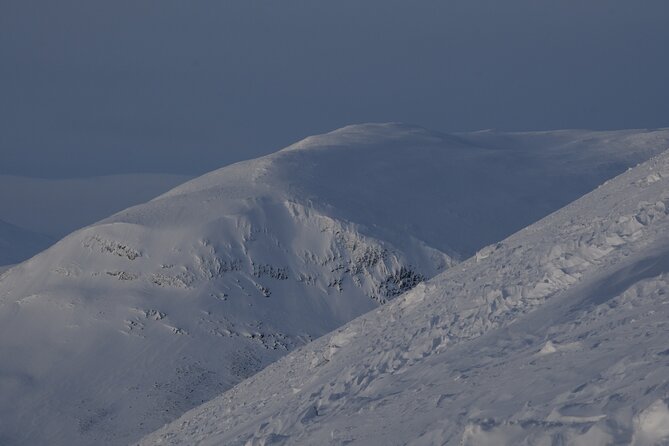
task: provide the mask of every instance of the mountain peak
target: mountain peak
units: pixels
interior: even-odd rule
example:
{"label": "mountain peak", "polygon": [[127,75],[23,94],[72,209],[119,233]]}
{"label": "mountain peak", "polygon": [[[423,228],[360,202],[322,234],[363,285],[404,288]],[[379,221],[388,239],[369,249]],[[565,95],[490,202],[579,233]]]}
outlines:
{"label": "mountain peak", "polygon": [[349,125],[324,134],[311,136],[289,146],[281,151],[317,149],[327,147],[362,147],[383,144],[395,144],[408,141],[414,144],[418,142],[423,144],[436,143],[442,143],[447,140],[456,141],[455,137],[429,130],[419,126],[396,122],[386,123],[366,123]]}
{"label": "mountain peak", "polygon": [[[565,145],[565,135],[498,135],[499,141],[480,141],[475,134],[458,135],[457,139],[399,124],[369,124],[341,129],[301,143],[322,149],[288,150],[222,168],[189,182],[149,202],[128,209],[66,237],[41,254],[8,271],[0,279],[0,405],[0,436],[4,444],[126,444],[251,376],[286,353],[403,294],[475,253],[483,261],[495,253],[496,242],[554,211],[617,174],[659,152],[669,136],[631,139],[615,145],[610,134],[595,133]],[[332,355],[348,342],[348,334],[337,338]],[[413,298],[431,290],[420,286]],[[489,289],[483,295],[497,296]]]}

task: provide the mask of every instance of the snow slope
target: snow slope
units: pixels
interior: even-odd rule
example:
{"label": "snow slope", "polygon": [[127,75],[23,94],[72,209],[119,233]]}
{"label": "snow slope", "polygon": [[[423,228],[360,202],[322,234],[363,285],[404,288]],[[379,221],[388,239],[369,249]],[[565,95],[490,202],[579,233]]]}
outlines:
{"label": "snow slope", "polygon": [[383,445],[608,445],[615,444],[654,445],[669,444],[669,351],[667,343],[669,319],[669,151],[625,173],[568,206],[504,240],[479,250],[472,258],[422,284],[401,297],[294,352],[214,400],[190,412],[142,441],[146,445],[313,445],[336,444]]}
{"label": "snow slope", "polygon": [[0,175],[0,272],[35,255],[48,247],[64,235],[132,205],[143,202],[191,178],[187,176],[164,174],[131,174],[75,179],[45,179]]}
{"label": "snow slope", "polygon": [[24,260],[34,254],[48,247],[54,241],[46,236],[32,232],[0,220],[0,268],[18,263]]}
{"label": "snow slope", "polygon": [[602,132],[572,130],[548,132],[506,133],[487,131],[453,135],[447,135],[418,127],[399,124],[369,124],[349,126],[327,134],[309,137],[274,155],[213,172],[175,190],[170,195],[216,190],[227,193],[235,187],[228,180],[234,170],[241,175],[251,166],[263,183],[287,190],[292,198],[326,209],[328,215],[372,227],[380,226],[403,234],[407,232],[431,246],[458,257],[467,258],[482,246],[500,240],[588,192],[607,179],[669,147],[669,130],[645,131],[633,130]]}
{"label": "snow slope", "polygon": [[289,351],[340,326],[498,240],[571,201],[606,180],[669,146],[669,131],[585,132],[576,131],[535,134],[497,134],[489,132],[452,136],[400,124],[373,124],[348,127],[308,139],[266,157],[229,166],[191,181],[143,205],[136,206],[68,236],[47,251],[0,275],[0,444],[127,444],[250,376]]}

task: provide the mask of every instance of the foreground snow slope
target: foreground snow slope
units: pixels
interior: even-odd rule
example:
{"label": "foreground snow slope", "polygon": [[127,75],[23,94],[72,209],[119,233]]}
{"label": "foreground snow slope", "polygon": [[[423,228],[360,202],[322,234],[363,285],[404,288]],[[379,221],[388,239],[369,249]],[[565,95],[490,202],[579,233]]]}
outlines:
{"label": "foreground snow slope", "polygon": [[0,276],[0,439],[1,444],[127,444],[252,375],[291,350],[334,329],[454,264],[456,258],[464,258],[556,209],[618,173],[669,146],[669,132],[555,132],[535,134],[495,134],[488,132],[451,136],[399,124],[356,125],[305,140],[273,155],[229,166],[189,182],[145,204],[128,209],[69,236],[45,252]]}
{"label": "foreground snow slope", "polygon": [[347,444],[372,445],[530,445],[563,444],[598,445],[622,444],[649,445],[669,444],[669,348],[669,151],[620,176],[554,214],[500,242],[482,249],[472,258],[421,285],[401,297],[294,352],[214,400],[194,410],[144,440],[142,444],[180,445]]}

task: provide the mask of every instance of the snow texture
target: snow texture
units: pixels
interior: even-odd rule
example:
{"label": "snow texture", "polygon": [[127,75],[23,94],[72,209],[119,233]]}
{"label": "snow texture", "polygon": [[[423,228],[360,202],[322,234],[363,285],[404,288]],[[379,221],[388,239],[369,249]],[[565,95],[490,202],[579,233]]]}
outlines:
{"label": "snow texture", "polygon": [[[584,246],[559,243],[542,258],[530,257],[524,266],[505,270],[499,256],[510,256],[505,245],[497,242],[669,146],[668,131],[584,132],[580,131],[510,134],[487,132],[449,136],[402,124],[371,124],[348,127],[308,139],[266,157],[232,165],[191,181],[147,203],[126,210],[68,236],[48,250],[0,275],[0,444],[128,444],[216,396],[290,352],[413,288],[417,291],[372,317],[374,327],[362,325],[316,344],[292,372],[298,380],[276,379],[277,390],[259,386],[265,397],[285,391],[303,398],[301,382],[338,376],[335,364],[351,365],[340,386],[325,388],[299,408],[305,426],[327,413],[340,413],[338,399],[396,376],[388,371],[406,368],[465,339],[473,338],[510,321],[509,311],[528,311],[565,287],[576,284],[593,264],[644,239],[644,231],[664,215],[655,200],[602,234],[592,213],[579,220],[583,231],[597,232]],[[288,413],[266,400],[267,410],[254,410],[246,425],[229,431],[267,442],[274,439],[346,441],[348,431],[327,432],[311,437],[311,427],[300,433],[259,420],[260,414],[281,421]],[[396,313],[422,307],[438,294],[443,312],[424,327],[421,315],[411,329],[432,335],[415,335],[389,349],[406,335]],[[652,191],[665,185],[661,171],[651,171],[638,185]],[[548,360],[571,352],[567,340],[548,338],[557,352],[541,355]],[[491,263],[507,274],[492,284],[470,281],[490,272]],[[530,255],[532,245],[544,243],[541,235],[516,250],[516,256]],[[654,426],[662,408],[638,419],[639,426]],[[450,277],[424,287],[423,281],[449,269]],[[362,337],[387,349],[380,358]],[[355,356],[351,347],[364,344],[369,357]],[[463,367],[475,359],[465,355],[452,360]],[[475,256],[461,268],[454,265],[471,256]],[[472,422],[473,436],[480,426]]]}
{"label": "snow texture", "polygon": [[669,325],[669,151],[623,174],[575,202],[424,283],[399,298],[292,353],[216,399],[192,411],[140,442],[145,445],[319,445],[328,444],[391,445],[669,445],[669,352],[666,335]]}

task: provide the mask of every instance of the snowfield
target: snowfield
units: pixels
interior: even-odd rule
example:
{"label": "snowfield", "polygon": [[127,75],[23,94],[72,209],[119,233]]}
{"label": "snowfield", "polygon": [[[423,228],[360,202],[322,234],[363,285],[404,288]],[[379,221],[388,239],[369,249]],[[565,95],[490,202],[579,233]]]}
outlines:
{"label": "snowfield", "polygon": [[140,442],[144,445],[316,445],[333,444],[386,445],[660,445],[669,444],[669,208],[669,151],[623,174],[561,210],[502,241],[480,250],[479,254],[424,283],[394,301],[297,350],[212,401],[192,411]]}
{"label": "snowfield", "polygon": [[[245,392],[252,415],[232,411],[234,404],[215,410],[193,438],[184,430],[178,440],[188,445],[201,438],[225,444],[244,438],[261,441],[346,442],[348,437],[361,443],[406,438],[389,428],[398,425],[393,415],[370,409],[371,426],[387,426],[387,438],[362,425],[359,432],[337,427],[326,432],[326,416],[368,419],[348,410],[391,382],[399,377],[411,378],[411,364],[435,361],[439,377],[461,375],[451,393],[466,392],[476,372],[493,363],[498,371],[516,377],[515,363],[504,365],[499,348],[489,347],[488,356],[450,353],[474,344],[461,342],[501,329],[565,289],[580,285],[597,266],[639,247],[663,221],[662,196],[642,205],[616,196],[604,197],[577,211],[549,249],[545,234],[556,227],[543,222],[522,233],[529,241],[513,246],[498,241],[556,210],[618,174],[669,147],[669,131],[498,133],[489,131],[450,136],[402,124],[366,124],[308,138],[275,154],[222,168],[67,236],[48,250],[0,275],[0,444],[90,445],[131,443],[252,376],[291,351],[414,289],[410,294],[308,348],[276,365],[275,384],[259,382],[275,367],[248,381],[231,394]],[[585,351],[574,342],[538,332],[519,341],[515,333],[499,343],[505,350],[521,349],[545,361]],[[516,431],[500,417],[491,428],[480,415],[447,419],[457,427],[466,418],[474,443],[494,427],[510,435]],[[639,426],[653,426],[662,420],[663,407],[658,397],[633,416]],[[638,189],[653,193],[665,186],[665,171],[656,168],[639,180]],[[607,213],[620,200],[628,219],[612,222]],[[457,369],[445,369],[440,355],[455,355],[447,364]],[[497,397],[478,384],[482,399]],[[418,426],[402,435],[411,436],[428,431]],[[391,398],[398,403],[410,394],[402,390]],[[299,423],[291,421],[290,410],[301,412]],[[428,399],[429,389],[410,391]],[[446,395],[440,404],[451,409],[450,397]],[[580,231],[584,241],[573,239],[575,231]],[[231,417],[217,418],[229,408]],[[426,285],[424,280],[445,273]]]}

